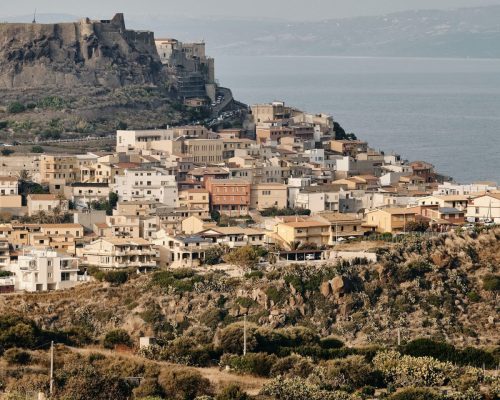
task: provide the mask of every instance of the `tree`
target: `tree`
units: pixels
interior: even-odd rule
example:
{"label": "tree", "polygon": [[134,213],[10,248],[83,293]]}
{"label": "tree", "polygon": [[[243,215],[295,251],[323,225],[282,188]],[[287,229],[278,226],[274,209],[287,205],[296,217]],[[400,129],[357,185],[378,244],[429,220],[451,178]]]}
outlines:
{"label": "tree", "polygon": [[224,261],[230,264],[236,265],[245,268],[253,268],[258,264],[259,260],[259,255],[255,248],[252,245],[248,245],[237,249],[224,256]]}
{"label": "tree", "polygon": [[231,384],[225,388],[216,396],[216,400],[248,400],[251,398],[236,384]]}
{"label": "tree", "polygon": [[409,232],[425,232],[427,231],[429,227],[429,223],[426,221],[411,221],[406,224],[406,230]]}
{"label": "tree", "polygon": [[224,252],[222,248],[219,246],[215,246],[211,247],[205,251],[205,261],[204,259],[205,264],[210,265],[215,265],[220,263],[221,262],[221,258]]}

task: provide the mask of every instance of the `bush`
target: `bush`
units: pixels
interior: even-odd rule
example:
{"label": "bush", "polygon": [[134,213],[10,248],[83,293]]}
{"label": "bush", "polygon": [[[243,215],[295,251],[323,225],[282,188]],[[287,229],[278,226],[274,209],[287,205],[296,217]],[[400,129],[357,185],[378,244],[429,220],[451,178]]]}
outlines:
{"label": "bush", "polygon": [[124,271],[110,271],[104,274],[104,279],[105,281],[116,285],[120,285],[125,283],[128,279],[128,273]]}
{"label": "bush", "polygon": [[9,364],[18,365],[26,365],[30,363],[31,359],[31,354],[23,350],[21,350],[17,348],[11,348],[5,352],[4,356],[6,360]]}
{"label": "bush", "polygon": [[200,373],[195,370],[187,368],[170,368],[162,371],[158,377],[158,381],[164,392],[167,398],[174,400],[194,400],[196,397],[206,395],[212,395],[213,391],[209,380],[202,377]]}
{"label": "bush", "polygon": [[130,346],[132,343],[130,336],[125,330],[119,329],[117,330],[113,330],[108,332],[103,340],[103,344],[105,348],[112,349],[117,345],[123,345]]}
{"label": "bush", "polygon": [[221,258],[223,254],[223,249],[219,246],[213,246],[206,250],[204,263],[208,265],[215,265],[221,263]]}
{"label": "bush", "polygon": [[262,377],[269,377],[274,364],[277,360],[277,356],[264,353],[249,353],[244,356],[232,355],[224,355],[221,359],[221,364],[230,366],[236,373],[249,374]]}
{"label": "bush", "polygon": [[37,105],[39,108],[50,109],[60,110],[66,106],[66,101],[60,97],[56,96],[48,96],[38,101]]}
{"label": "bush", "polygon": [[390,396],[388,400],[440,400],[444,398],[435,392],[431,390],[424,388],[408,388]]}
{"label": "bush", "polygon": [[[235,323],[224,328],[219,334],[219,346],[224,353],[237,354],[241,354],[243,351],[243,343],[244,339],[243,328],[243,324],[239,323]],[[256,327],[253,325],[247,324],[247,351],[251,352],[255,350],[257,346],[257,342],[255,335]]]}
{"label": "bush", "polygon": [[8,127],[9,124],[8,121],[0,121],[0,130],[2,130]]}
{"label": "bush", "polygon": [[260,257],[256,249],[252,245],[248,245],[243,247],[236,249],[232,251],[228,254],[224,256],[224,261],[230,264],[239,266],[243,268],[251,268],[255,267],[258,263]]}
{"label": "bush", "polygon": [[328,337],[326,338],[322,338],[320,341],[320,346],[325,349],[338,349],[344,347],[344,343],[340,340],[336,338],[332,337]]}
{"label": "bush", "polygon": [[487,291],[500,291],[500,276],[498,275],[489,274],[484,277],[483,278],[483,289]]}
{"label": "bush", "polygon": [[238,385],[234,384],[231,384],[225,388],[216,396],[216,400],[250,400],[250,398]]}
{"label": "bush", "polygon": [[8,156],[14,153],[14,150],[6,148],[3,148],[0,152],[3,156]]}
{"label": "bush", "polygon": [[9,104],[7,108],[7,111],[12,114],[16,114],[24,112],[26,109],[26,108],[22,103],[18,102],[13,102]]}
{"label": "bush", "polygon": [[452,345],[447,343],[434,341],[430,339],[422,338],[411,341],[402,348],[402,353],[415,357],[432,357],[441,361],[449,361],[461,365],[468,365],[477,367],[481,367],[484,365],[488,368],[494,368],[496,364],[495,357],[490,353],[481,349],[469,347],[462,350],[456,348]]}
{"label": "bush", "polygon": [[270,375],[274,377],[281,376],[289,378],[293,377],[297,377],[306,378],[313,372],[315,365],[311,359],[303,357],[296,355],[291,355],[291,356],[280,358],[276,361],[270,371]]}
{"label": "bush", "polygon": [[42,146],[33,146],[31,150],[32,153],[44,153],[44,150]]}

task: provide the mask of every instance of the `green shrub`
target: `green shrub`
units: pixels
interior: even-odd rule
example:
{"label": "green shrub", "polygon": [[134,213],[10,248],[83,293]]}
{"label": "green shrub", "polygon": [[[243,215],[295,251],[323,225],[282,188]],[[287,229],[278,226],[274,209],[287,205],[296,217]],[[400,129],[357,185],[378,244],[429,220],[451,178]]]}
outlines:
{"label": "green shrub", "polygon": [[24,112],[26,109],[26,108],[23,103],[17,102],[13,102],[9,104],[7,108],[7,111],[12,114],[16,114]]}
{"label": "green shrub", "polygon": [[158,378],[158,381],[167,398],[173,400],[194,400],[196,397],[206,395],[212,395],[213,390],[210,381],[202,376],[198,371],[187,368],[169,368],[167,369],[163,369]]}
{"label": "green shrub", "polygon": [[0,121],[0,130],[2,130],[8,127],[9,123],[8,121]]}
{"label": "green shrub", "polygon": [[248,374],[264,377],[269,377],[272,368],[277,359],[276,355],[270,355],[266,353],[248,353],[244,356],[232,355],[224,355],[221,359],[221,365],[227,365],[237,373]]}
{"label": "green shrub", "polygon": [[332,337],[326,337],[328,338],[323,338],[320,340],[320,344],[321,348],[326,349],[337,349],[341,348],[345,346],[343,342],[340,340],[336,338]]}
{"label": "green shrub", "polygon": [[487,291],[500,291],[500,276],[498,275],[489,274],[484,277],[483,278],[483,289]]}
{"label": "green shrub", "polygon": [[56,96],[48,96],[38,101],[37,105],[39,108],[46,109],[50,109],[59,110],[63,108],[67,105],[66,101],[60,97]]}
{"label": "green shrub", "polygon": [[33,146],[31,150],[32,153],[44,153],[44,150],[42,146]]}
{"label": "green shrub", "polygon": [[8,156],[14,153],[14,150],[6,148],[3,148],[0,152],[3,156]]}
{"label": "green shrub", "polygon": [[128,279],[128,273],[125,271],[110,271],[104,274],[104,279],[105,281],[116,285],[120,285],[125,283]]}
{"label": "green shrub", "polygon": [[238,385],[234,384],[231,384],[225,388],[217,395],[215,399],[218,400],[250,400],[250,398]]}
{"label": "green shrub", "polygon": [[117,345],[124,345],[129,346],[132,344],[130,336],[126,331],[121,329],[116,329],[118,330],[113,330],[108,332],[103,340],[103,344],[105,348],[112,349]]}
{"label": "green shrub", "polygon": [[440,400],[444,398],[435,392],[429,389],[423,388],[408,388],[401,391],[390,396],[388,400]]}
{"label": "green shrub", "polygon": [[11,348],[5,352],[4,356],[6,360],[9,364],[16,365],[26,365],[30,363],[31,359],[31,354],[23,350],[21,350],[17,348]]}

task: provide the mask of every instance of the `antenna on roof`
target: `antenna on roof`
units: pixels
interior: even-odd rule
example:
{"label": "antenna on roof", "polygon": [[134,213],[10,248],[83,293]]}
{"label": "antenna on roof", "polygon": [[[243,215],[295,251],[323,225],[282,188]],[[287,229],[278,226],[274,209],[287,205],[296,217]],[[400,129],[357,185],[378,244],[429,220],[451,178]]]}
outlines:
{"label": "antenna on roof", "polygon": [[37,10],[35,7],[34,15],[32,23],[35,24],[36,22],[36,16]]}

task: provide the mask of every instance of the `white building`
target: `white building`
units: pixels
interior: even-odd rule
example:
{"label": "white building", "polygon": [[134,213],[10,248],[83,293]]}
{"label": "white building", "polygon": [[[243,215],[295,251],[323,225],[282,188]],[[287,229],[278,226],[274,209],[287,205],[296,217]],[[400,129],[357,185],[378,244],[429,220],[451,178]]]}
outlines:
{"label": "white building", "polygon": [[171,175],[167,175],[165,171],[154,169],[144,169],[139,168],[133,169],[125,170],[123,176],[116,176],[115,191],[118,195],[120,201],[154,200],[166,206],[174,208],[178,206],[178,190],[175,176]]}
{"label": "white building", "polygon": [[481,222],[485,222],[492,221],[497,224],[500,224],[500,193],[488,193],[475,198],[469,203],[467,209],[466,218],[470,221]]}
{"label": "white building", "polygon": [[471,195],[491,191],[497,190],[497,184],[494,182],[479,182],[465,185],[452,183],[450,182],[446,182],[439,185],[437,190],[432,194],[437,195]]}
{"label": "white building", "polygon": [[8,269],[16,275],[15,284],[16,290],[23,290],[31,292],[66,289],[73,287],[78,284],[78,259],[63,253],[46,248],[44,249],[30,249],[19,256],[17,264],[11,264]]}

